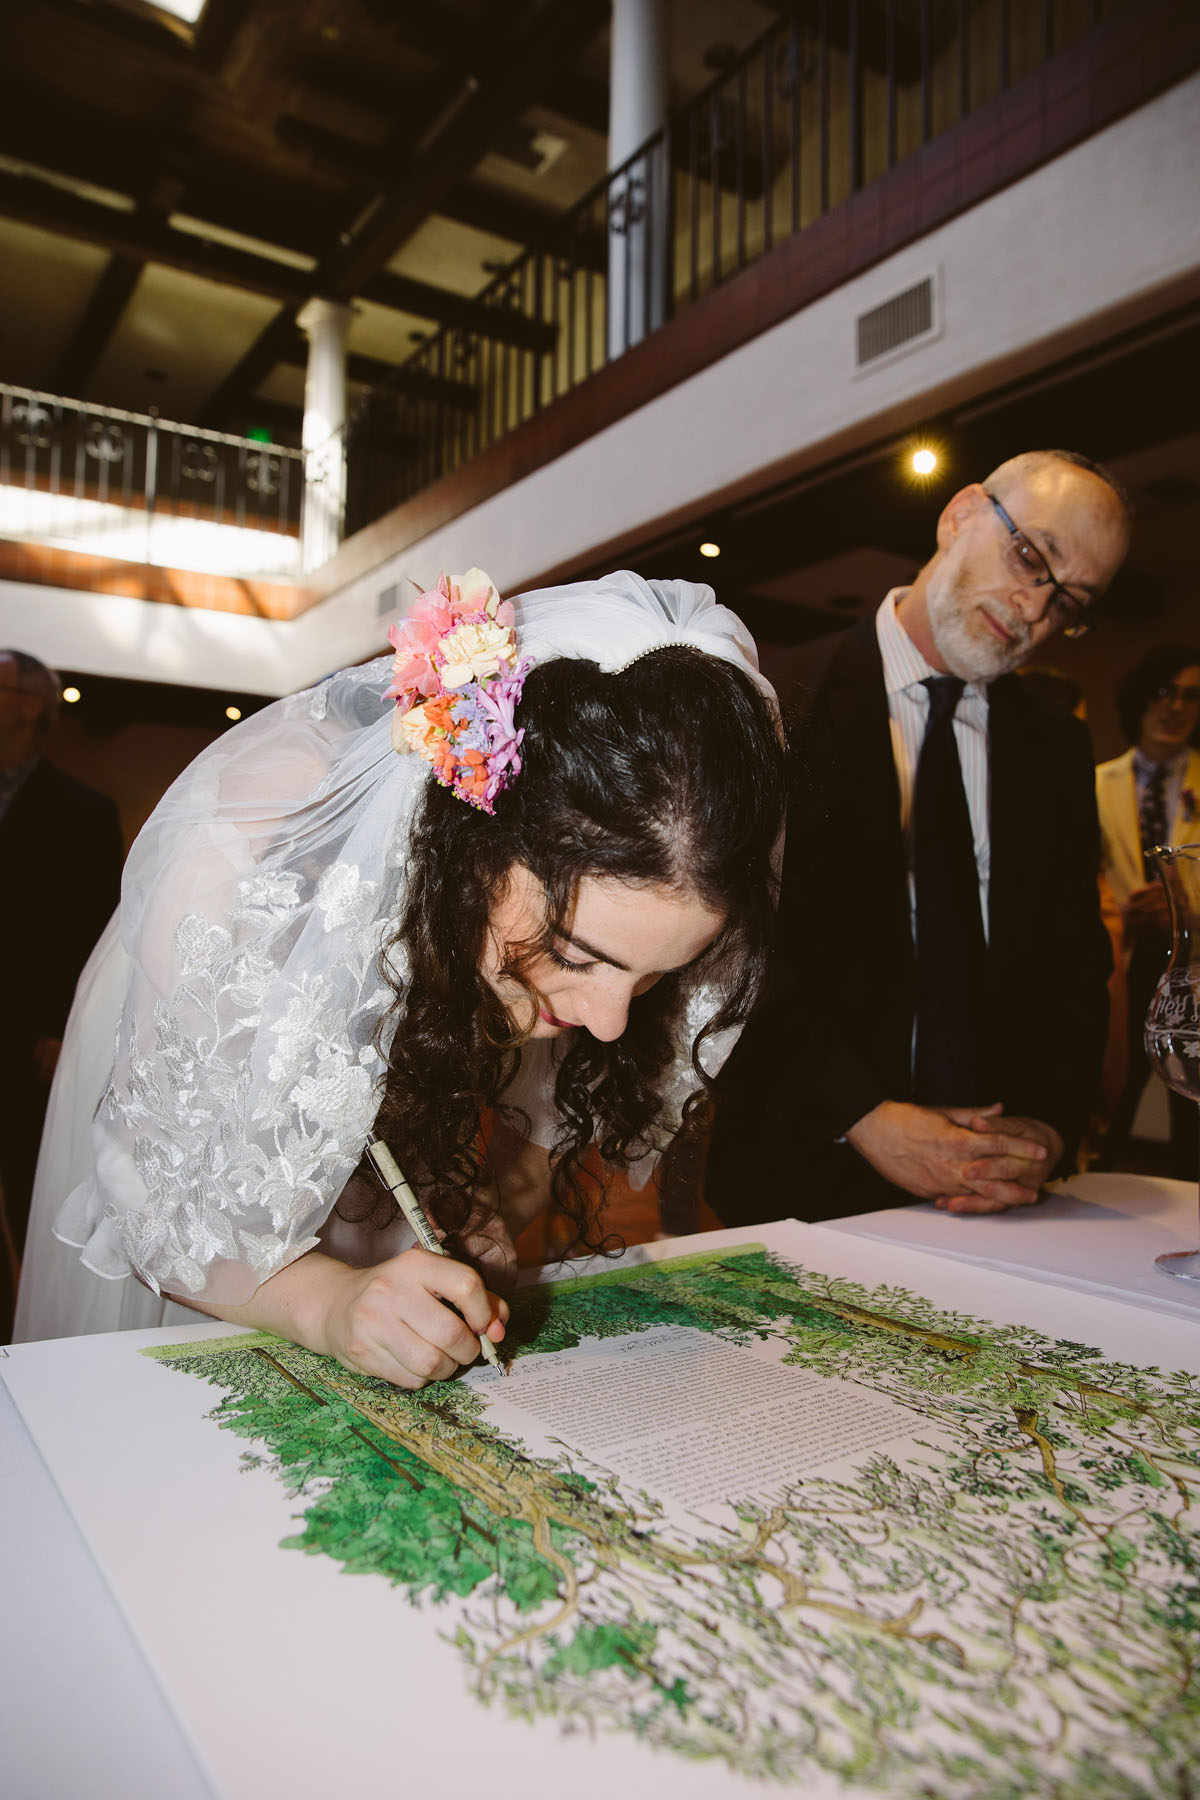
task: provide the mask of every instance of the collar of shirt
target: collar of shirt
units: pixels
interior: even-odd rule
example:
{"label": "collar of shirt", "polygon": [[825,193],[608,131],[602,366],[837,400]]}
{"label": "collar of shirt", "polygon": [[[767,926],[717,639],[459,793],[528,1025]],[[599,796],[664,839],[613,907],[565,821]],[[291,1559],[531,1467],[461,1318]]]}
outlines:
{"label": "collar of shirt", "polygon": [[[928,678],[938,678],[941,672],[933,668],[908,635],[897,616],[896,606],[909,591],[907,587],[897,587],[887,594],[876,616],[876,631],[883,667],[885,690],[888,696],[911,690],[911,697],[924,707],[928,707],[928,693],[922,685]],[[960,706],[965,702],[986,702],[986,683],[971,681],[965,685]]]}
{"label": "collar of shirt", "polygon": [[1135,776],[1139,789],[1144,788],[1148,783],[1153,773],[1162,768],[1165,772],[1166,786],[1181,778],[1187,762],[1189,752],[1186,748],[1174,758],[1164,762],[1159,762],[1145,756],[1139,748],[1134,748],[1133,763]]}

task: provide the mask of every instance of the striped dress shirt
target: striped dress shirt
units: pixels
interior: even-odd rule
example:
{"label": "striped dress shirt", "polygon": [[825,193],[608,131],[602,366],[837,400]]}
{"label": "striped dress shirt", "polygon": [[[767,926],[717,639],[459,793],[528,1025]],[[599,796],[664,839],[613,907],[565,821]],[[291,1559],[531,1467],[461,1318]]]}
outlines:
{"label": "striped dress shirt", "polygon": [[[1167,763],[1163,794],[1163,806],[1166,833],[1169,838],[1179,810],[1184,777],[1189,757],[1187,747]],[[1152,775],[1161,765],[1144,756],[1140,749],[1135,747],[1133,757],[1133,770],[1139,819]],[[1146,876],[1147,881],[1155,879],[1152,870]]]}
{"label": "striped dress shirt", "polygon": [[[891,730],[892,748],[900,796],[900,810],[908,873],[910,920],[916,937],[912,812],[916,770],[929,712],[929,695],[922,682],[938,674],[921,654],[896,617],[896,606],[908,590],[899,587],[888,593],[876,616],[876,632],[881,655]],[[953,724],[973,835],[983,929],[988,934],[988,902],[990,871],[988,711],[986,683],[969,682],[960,698]]]}

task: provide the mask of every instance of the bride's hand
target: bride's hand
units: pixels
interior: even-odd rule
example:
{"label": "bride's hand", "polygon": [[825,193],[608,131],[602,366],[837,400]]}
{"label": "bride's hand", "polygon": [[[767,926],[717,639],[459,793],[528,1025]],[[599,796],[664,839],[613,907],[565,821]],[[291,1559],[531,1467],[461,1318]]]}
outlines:
{"label": "bride's hand", "polygon": [[509,1310],[505,1301],[488,1290],[477,1272],[463,1263],[416,1247],[369,1269],[356,1269],[344,1264],[325,1264],[326,1286],[318,1348],[352,1370],[383,1378],[402,1388],[417,1389],[428,1382],[445,1379],[480,1356],[478,1338],[485,1333],[497,1344],[502,1340]]}

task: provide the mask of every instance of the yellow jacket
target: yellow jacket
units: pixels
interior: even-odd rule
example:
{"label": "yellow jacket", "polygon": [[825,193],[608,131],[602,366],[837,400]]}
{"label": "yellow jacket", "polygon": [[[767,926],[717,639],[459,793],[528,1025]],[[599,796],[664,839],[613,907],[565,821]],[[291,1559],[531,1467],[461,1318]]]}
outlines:
{"label": "yellow jacket", "polygon": [[[1096,793],[1101,835],[1102,868],[1119,907],[1123,908],[1133,890],[1147,883],[1141,850],[1133,748],[1123,755],[1096,768]],[[1171,844],[1200,840],[1200,752],[1191,749],[1188,756],[1176,806],[1169,822],[1167,842]]]}

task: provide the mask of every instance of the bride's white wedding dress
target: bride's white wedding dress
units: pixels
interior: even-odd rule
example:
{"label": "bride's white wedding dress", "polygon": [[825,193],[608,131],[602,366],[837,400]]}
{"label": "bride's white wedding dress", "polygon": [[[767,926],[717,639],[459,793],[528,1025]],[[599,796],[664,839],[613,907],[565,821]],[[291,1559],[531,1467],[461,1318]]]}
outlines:
{"label": "bride's white wedding dress", "polygon": [[[389,1010],[406,972],[389,943],[404,902],[414,810],[430,774],[426,762],[391,749],[390,708],[380,704],[392,672],[390,657],[339,673],[256,714],[209,746],[169,789],[129,853],[119,914],[101,938],[80,980],[49,1105],[31,1212],[15,1329],[19,1340],[196,1320],[170,1293],[243,1303],[263,1281],[322,1241],[345,1260],[360,1261],[333,1209],[370,1136],[386,1065]],[[559,656],[588,657],[610,671],[665,643],[688,644],[739,665],[762,685],[752,639],[708,589],[683,582],[650,583],[625,571],[601,581],[536,592],[515,600],[520,652],[538,662]],[[691,1045],[723,1000],[722,988],[697,981],[686,992],[656,1145],[667,1143],[696,1084]],[[526,1112],[536,1141],[554,1143],[553,1043],[529,1044],[508,1098]],[[723,1031],[704,1042],[704,1067],[715,1073],[737,1034]],[[402,1246],[372,1238],[374,1261]]]}
{"label": "bride's white wedding dress", "polygon": [[198,1323],[199,1315],[153,1292],[136,1280],[101,1280],[81,1262],[79,1249],[55,1236],[52,1227],[64,1197],[85,1181],[92,1167],[91,1125],[112,1070],[113,1044],[129,983],[130,963],[120,944],[115,914],[83,970],[48,1106],[30,1218],[14,1333],[15,1341],[180,1323]]}

